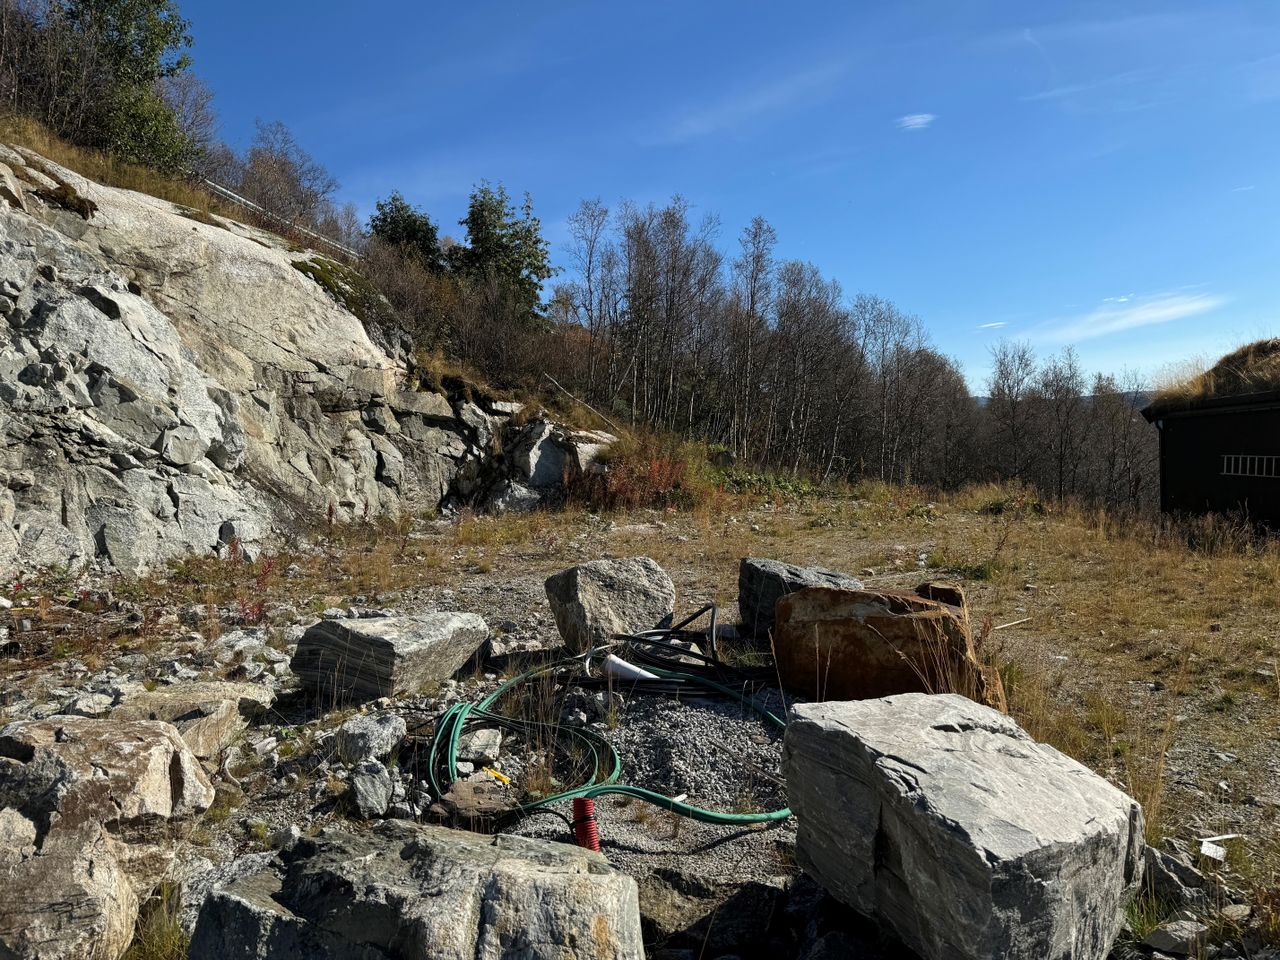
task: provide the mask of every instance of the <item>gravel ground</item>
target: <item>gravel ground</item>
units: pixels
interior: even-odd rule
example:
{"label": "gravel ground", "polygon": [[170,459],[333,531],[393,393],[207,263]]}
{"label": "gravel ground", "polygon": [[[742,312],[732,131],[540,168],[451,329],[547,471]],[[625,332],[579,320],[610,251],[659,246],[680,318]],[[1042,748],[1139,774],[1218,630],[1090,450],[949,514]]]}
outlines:
{"label": "gravel ground", "polygon": [[[756,812],[784,807],[785,795],[778,781],[782,735],[745,705],[722,700],[678,701],[670,697],[632,694],[619,711],[617,727],[603,732],[623,758],[622,782],[674,797],[685,792],[689,803],[722,812]],[[628,797],[606,796],[597,800],[596,809],[603,851],[614,866],[638,877],[659,868],[672,868],[734,882],[764,880],[794,874],[794,821],[773,825],[722,826],[694,821]],[[569,839],[564,823],[551,816],[535,816],[514,827],[510,832],[559,840]],[[784,709],[778,690],[763,691],[760,700],[776,714]]]}

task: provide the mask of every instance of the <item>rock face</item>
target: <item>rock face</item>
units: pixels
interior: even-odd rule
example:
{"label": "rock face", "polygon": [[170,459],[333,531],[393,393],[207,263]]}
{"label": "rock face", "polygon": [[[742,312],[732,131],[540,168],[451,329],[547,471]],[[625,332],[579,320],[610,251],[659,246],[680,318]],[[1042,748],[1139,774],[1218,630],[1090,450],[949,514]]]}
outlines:
{"label": "rock face", "polygon": [[547,579],[545,588],[560,635],[571,650],[580,651],[607,641],[614,633],[630,633],[651,629],[670,620],[674,609],[675,591],[671,579],[655,561],[646,557],[591,561],[558,573]]}
{"label": "rock face", "polygon": [[[74,564],[97,558],[130,572],[185,553],[240,548],[251,553],[263,539],[296,526],[296,519],[359,520],[433,508],[448,500],[479,501],[508,471],[496,453],[526,430],[510,424],[511,405],[485,398],[472,402],[463,386],[430,389],[401,348],[381,346],[342,303],[344,268],[235,221],[205,216],[142,194],[98,185],[29,151],[0,146],[0,315],[6,319],[0,347],[0,574],[23,564]],[[52,202],[49,186],[86,204]]]}
{"label": "rock face", "polygon": [[558,500],[566,484],[573,484],[586,474],[601,468],[598,457],[618,440],[612,434],[596,431],[573,431],[545,420],[536,420],[515,431],[504,447],[509,453],[510,475],[499,479],[491,485],[482,501],[486,507],[496,512],[525,512]]}
{"label": "rock face", "polygon": [[48,720],[16,722],[0,729],[0,871],[7,894],[0,897],[0,956],[22,958],[68,957],[115,958],[131,939],[140,901],[149,895],[172,861],[174,840],[213,801],[213,791],[193,754],[172,726],[164,722],[100,720],[77,717],[55,717]]}
{"label": "rock face", "polygon": [[362,836],[327,831],[314,839],[305,838],[283,851],[266,869],[211,892],[199,915],[189,955],[192,960],[236,960],[252,958],[437,958],[441,960],[497,960],[501,958],[639,960],[643,955],[635,881],[611,868],[601,855],[563,844],[506,836],[490,837],[437,827],[388,820]]}
{"label": "rock face", "polygon": [[907,593],[814,587],[789,594],[778,602],[773,644],[778,669],[783,685],[807,699],[829,700],[866,699],[910,692],[958,692],[982,701],[986,696],[987,681],[973,649],[967,615],[959,608]]}
{"label": "rock face", "polygon": [[739,610],[742,623],[748,632],[762,636],[773,629],[776,603],[786,595],[805,588],[819,586],[859,589],[863,586],[861,582],[842,573],[811,567],[803,567],[764,558],[744,558],[739,563]]}
{"label": "rock face", "polygon": [[334,696],[340,699],[367,700],[419,692],[425,684],[449,678],[474,655],[489,634],[488,626],[478,614],[439,612],[420,615],[362,619],[322,620],[305,632],[291,661],[291,668],[307,689],[320,696]]}
{"label": "rock face", "polygon": [[837,898],[886,925],[926,960],[1104,960],[1122,924],[1124,906],[1140,882],[1143,853],[1141,809],[1133,800],[1089,770],[1050,747],[1035,742],[1009,718],[957,695],[911,694],[870,701],[796,705],[786,732],[783,762],[791,806],[798,820],[797,855],[801,867]]}

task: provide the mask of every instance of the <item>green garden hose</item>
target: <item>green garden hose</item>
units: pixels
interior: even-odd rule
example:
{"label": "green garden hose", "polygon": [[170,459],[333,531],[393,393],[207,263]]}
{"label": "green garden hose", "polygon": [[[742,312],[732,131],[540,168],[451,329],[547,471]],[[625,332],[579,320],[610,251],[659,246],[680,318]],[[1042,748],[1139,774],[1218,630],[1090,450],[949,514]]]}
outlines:
{"label": "green garden hose", "polygon": [[[725,813],[697,807],[642,787],[618,783],[622,760],[616,749],[595,730],[511,718],[495,711],[492,706],[504,696],[529,681],[585,662],[577,658],[558,661],[526,672],[500,685],[492,694],[475,703],[455,704],[438,720],[427,761],[432,790],[437,797],[443,797],[446,787],[458,778],[457,761],[460,738],[471,728],[498,727],[528,735],[545,726],[552,742],[561,743],[565,737],[583,749],[590,760],[591,776],[580,786],[513,806],[507,816],[518,818],[564,801],[613,794],[636,798],[690,819],[712,824],[737,826],[784,821],[790,816],[789,808],[759,813]],[[756,700],[708,677],[649,665],[645,668],[663,680],[697,685],[749,706],[776,729],[785,729],[785,722]],[[649,640],[661,630],[644,635]]]}

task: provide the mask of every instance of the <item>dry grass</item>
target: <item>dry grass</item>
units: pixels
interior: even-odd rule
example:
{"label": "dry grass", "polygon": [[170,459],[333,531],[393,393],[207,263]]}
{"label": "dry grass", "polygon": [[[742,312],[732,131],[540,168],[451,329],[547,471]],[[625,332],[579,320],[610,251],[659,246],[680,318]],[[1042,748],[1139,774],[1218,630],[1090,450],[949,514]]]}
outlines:
{"label": "dry grass", "polygon": [[1171,408],[1209,399],[1280,389],[1280,338],[1268,338],[1247,344],[1224,356],[1208,369],[1195,372],[1183,371],[1170,375],[1157,391],[1153,403],[1158,408]]}
{"label": "dry grass", "polygon": [[54,162],[99,183],[148,194],[188,208],[193,212],[194,218],[208,223],[211,212],[242,220],[244,215],[235,213],[218,202],[208,191],[189,181],[165,175],[147,167],[118,160],[105,153],[77,147],[55,136],[40,124],[29,118],[7,114],[0,116],[0,142],[26,147]]}

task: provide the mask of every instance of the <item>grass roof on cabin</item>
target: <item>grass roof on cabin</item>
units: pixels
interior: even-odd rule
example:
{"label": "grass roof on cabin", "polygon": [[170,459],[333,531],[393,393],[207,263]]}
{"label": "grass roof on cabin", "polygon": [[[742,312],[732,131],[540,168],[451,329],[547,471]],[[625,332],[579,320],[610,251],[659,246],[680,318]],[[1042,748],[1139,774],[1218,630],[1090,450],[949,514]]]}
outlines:
{"label": "grass roof on cabin", "polygon": [[1207,370],[1157,390],[1147,411],[1149,415],[1191,408],[1212,400],[1280,390],[1280,337],[1255,341],[1225,355]]}

